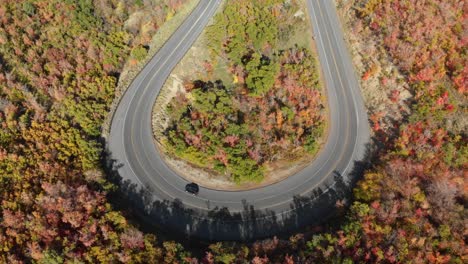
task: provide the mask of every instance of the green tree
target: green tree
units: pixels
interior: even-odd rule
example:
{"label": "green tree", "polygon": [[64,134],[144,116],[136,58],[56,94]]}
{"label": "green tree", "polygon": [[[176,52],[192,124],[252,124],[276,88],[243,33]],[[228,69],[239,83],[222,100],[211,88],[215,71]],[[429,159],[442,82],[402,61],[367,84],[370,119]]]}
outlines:
{"label": "green tree", "polygon": [[246,70],[247,74],[246,83],[250,93],[255,96],[263,96],[272,88],[279,70],[279,65],[273,61],[266,57],[258,53],[254,53],[251,58],[246,64]]}

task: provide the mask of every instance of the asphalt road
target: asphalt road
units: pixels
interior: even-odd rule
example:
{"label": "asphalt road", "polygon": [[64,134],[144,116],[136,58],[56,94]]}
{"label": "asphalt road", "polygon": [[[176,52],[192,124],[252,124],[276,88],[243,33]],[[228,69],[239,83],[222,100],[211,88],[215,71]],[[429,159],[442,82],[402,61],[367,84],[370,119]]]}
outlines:
{"label": "asphalt road", "polygon": [[343,34],[333,1],[327,0],[308,0],[308,6],[321,66],[327,89],[330,114],[330,132],[326,143],[317,158],[308,166],[298,173],[278,183],[254,190],[230,192],[201,188],[198,196],[193,196],[183,191],[188,182],[170,169],[164,162],[154,145],[151,121],[153,105],[160,90],[168,76],[202,31],[219,6],[221,0],[201,0],[199,5],[135,79],[123,97],[114,115],[108,142],[108,150],[113,162],[113,167],[120,177],[123,192],[132,200],[134,206],[144,210],[146,222],[202,239],[209,240],[249,240],[273,235],[286,231],[294,230],[308,224],[322,222],[333,212],[336,200],[347,196],[357,163],[364,158],[369,137],[369,129],[366,112],[360,93],[359,83],[354,72],[350,56],[343,39]]}

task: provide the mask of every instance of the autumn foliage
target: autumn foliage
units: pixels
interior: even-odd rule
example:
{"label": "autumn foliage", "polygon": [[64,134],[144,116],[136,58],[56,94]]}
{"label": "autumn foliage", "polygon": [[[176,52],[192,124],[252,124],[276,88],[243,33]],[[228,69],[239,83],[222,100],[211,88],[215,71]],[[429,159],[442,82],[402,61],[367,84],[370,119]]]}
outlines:
{"label": "autumn foliage", "polygon": [[[323,100],[318,78],[316,62],[309,46],[285,48],[281,41],[289,39],[289,34],[294,31],[296,20],[289,21],[299,7],[294,0],[289,6],[274,0],[251,1],[237,0],[229,2],[221,14],[216,16],[213,25],[209,27],[206,34],[209,38],[208,46],[212,55],[212,61],[205,62],[204,66],[209,77],[202,76],[197,80],[192,80],[186,84],[186,91],[177,95],[169,105],[168,110],[171,121],[166,133],[167,137],[166,146],[175,156],[186,160],[194,165],[228,175],[237,183],[261,181],[263,177],[264,164],[282,159],[295,160],[308,153],[313,154],[318,150],[325,123]],[[230,84],[210,75],[220,60],[227,64],[227,71],[234,79]]]}
{"label": "autumn foliage", "polygon": [[[131,226],[119,212],[114,211],[106,199],[106,191],[111,187],[102,176],[100,161],[103,148],[99,140],[102,122],[108,111],[113,98],[119,72],[134,47],[148,44],[148,34],[152,35],[165,20],[167,14],[176,12],[185,1],[153,1],[150,6],[140,1],[94,1],[89,0],[69,1],[17,1],[1,0],[0,6],[0,263],[62,263],[67,260],[92,263],[138,262],[143,263],[160,263],[165,252],[172,252],[169,245],[167,250],[156,247],[155,236],[145,235]],[[152,17],[144,22],[145,32],[139,34],[140,22],[134,19],[132,25],[123,26],[130,15],[144,8],[150,8],[162,16]]]}
{"label": "autumn foliage", "polygon": [[[379,129],[379,121],[386,113],[371,113],[374,130],[384,133],[377,161],[355,188],[354,199],[344,221],[309,237],[298,234],[288,240],[270,239],[254,243],[250,246],[228,243],[216,243],[207,248],[205,256],[197,260],[176,243],[166,241],[158,245],[155,237],[137,230],[107,202],[106,191],[113,187],[102,177],[100,162],[102,147],[99,138],[102,122],[110,104],[122,64],[130,57],[141,58],[150,37],[186,1],[34,0],[0,0],[0,263],[348,263],[466,263],[466,186],[468,155],[466,134],[452,129],[447,124],[465,115],[467,83],[466,32],[466,0],[351,0],[353,16],[381,42],[383,49],[397,65],[414,97],[408,102],[411,112],[393,127],[395,134]],[[171,138],[193,157],[205,152],[211,156],[202,160],[216,164],[220,171],[239,168],[235,162],[246,161],[256,174],[263,162],[274,158],[272,154],[313,144],[322,122],[320,92],[317,85],[315,63],[309,51],[300,47],[278,50],[273,43],[288,31],[279,24],[280,19],[290,19],[292,10],[283,10],[276,0],[248,1],[232,1],[230,16],[262,23],[245,29],[245,21],[227,24],[228,13],[218,16],[220,29],[212,28],[212,48],[227,59],[230,73],[237,82],[230,84],[206,78],[187,84],[187,92],[176,97],[171,110],[174,117],[182,118],[181,126],[173,126]],[[254,1],[269,7],[259,14],[253,13]],[[133,15],[144,9],[153,11],[151,15],[140,17]],[[366,82],[376,71],[371,66],[363,77]],[[399,93],[389,86],[393,102],[398,101]],[[213,71],[215,64],[209,61],[205,66],[208,71]]]}
{"label": "autumn foliage", "polygon": [[[326,234],[316,235],[307,245],[312,250],[309,258],[326,262],[338,261],[380,263],[462,263],[466,262],[465,228],[466,176],[468,150],[466,137],[446,128],[446,120],[454,115],[460,117],[465,114],[459,107],[466,103],[466,85],[467,67],[466,46],[466,2],[454,0],[444,1],[410,1],[400,0],[366,1],[354,0],[357,20],[364,23],[381,42],[404,76],[415,98],[409,103],[412,110],[405,122],[395,124],[398,132],[395,137],[388,135],[384,143],[385,149],[379,152],[379,161],[365,176],[354,191],[356,201],[352,204],[346,223],[333,235]],[[373,123],[377,126],[380,113],[373,113]],[[393,91],[392,97],[399,96]]]}
{"label": "autumn foliage", "polygon": [[[385,48],[379,52],[386,52],[402,73],[414,98],[407,102],[410,111],[403,120],[394,123],[393,131],[380,129],[379,120],[386,116],[385,112],[373,112],[370,116],[375,131],[379,146],[377,161],[365,174],[354,190],[354,201],[351,205],[344,221],[340,221],[339,226],[330,226],[328,232],[319,232],[310,238],[294,236],[289,240],[276,243],[272,250],[256,252],[254,245],[246,259],[241,253],[244,249],[225,246],[228,250],[221,251],[214,247],[209,253],[212,260],[230,256],[238,261],[249,259],[262,263],[265,258],[274,263],[466,263],[468,257],[466,245],[466,218],[468,149],[465,124],[464,133],[447,125],[451,122],[462,122],[465,115],[467,67],[466,46],[466,13],[468,6],[466,1],[450,0],[445,1],[429,0],[420,1],[404,0],[352,0],[339,2],[351,3],[351,12],[356,25],[363,25],[364,29],[354,31],[360,33],[369,30]],[[395,88],[387,85],[384,78],[382,88],[388,88],[393,103],[397,103],[399,95]],[[364,83],[375,73],[371,67],[364,70]]]}

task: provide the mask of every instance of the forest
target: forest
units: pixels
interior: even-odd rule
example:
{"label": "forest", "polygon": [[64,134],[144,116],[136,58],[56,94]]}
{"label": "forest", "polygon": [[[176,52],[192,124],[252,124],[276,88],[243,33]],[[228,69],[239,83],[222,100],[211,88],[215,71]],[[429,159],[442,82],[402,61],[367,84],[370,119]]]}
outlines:
{"label": "forest", "polygon": [[[337,0],[339,10],[348,12],[351,29],[355,37],[368,44],[373,40],[382,47],[376,48],[372,56],[390,58],[402,75],[412,98],[403,102],[396,88],[396,74],[392,71],[377,75],[375,64],[369,63],[362,76],[362,84],[364,88],[373,76],[378,76],[378,88],[386,90],[391,104],[405,104],[399,108],[405,117],[398,121],[387,116],[387,112],[375,112],[370,109],[370,119],[376,145],[380,146],[375,152],[372,164],[354,190],[353,202],[348,208],[339,200],[336,207],[343,209],[343,217],[324,226],[314,228],[311,237],[299,234],[290,237],[289,241],[274,239],[259,242],[252,245],[249,257],[242,256],[243,249],[238,245],[222,244],[212,246],[208,258],[215,261],[201,263],[244,263],[247,258],[253,263],[466,263],[468,258],[466,244],[467,161],[468,153],[466,133],[467,127],[463,120],[466,116],[468,74],[466,37],[468,4],[464,1],[456,0],[439,1],[435,0],[416,1],[404,0]],[[364,46],[363,54],[370,54],[371,47]]]}
{"label": "forest", "polygon": [[[170,123],[165,132],[166,138],[165,146],[170,153],[195,165],[222,174],[229,175],[231,181],[238,183],[251,182],[260,182],[264,176],[264,165],[281,159],[293,161],[308,154],[313,156],[319,149],[319,140],[324,133],[325,119],[325,111],[316,62],[310,46],[287,45],[301,19],[293,17],[299,8],[297,1],[265,0],[253,1],[235,0],[226,5],[222,12],[215,16],[213,24],[207,29],[208,47],[211,55],[210,60],[203,62],[207,70],[206,76],[200,76],[185,82],[185,91],[179,93],[168,106]],[[220,72],[220,65],[225,65],[224,70],[232,77],[230,81],[223,81]]]}
{"label": "forest", "polygon": [[[134,57],[138,50],[147,45],[151,37],[165,21],[182,7],[185,1],[181,0],[162,1],[60,0],[30,0],[20,1],[0,0],[0,263],[69,263],[158,262],[162,255],[178,251],[176,244],[168,242],[159,247],[154,235],[145,235],[130,224],[120,212],[113,210],[105,195],[114,188],[103,175],[101,161],[103,145],[100,139],[102,123],[112,101],[120,70],[126,60]],[[152,10],[153,16],[136,19],[131,15],[142,10]]]}
{"label": "forest", "polygon": [[[202,256],[196,255],[176,242],[157,240],[156,234],[146,234],[130,223],[127,213],[113,210],[107,196],[117,188],[106,180],[100,159],[103,151],[100,135],[102,123],[112,101],[120,70],[125,61],[141,55],[150,36],[186,2],[182,0],[159,1],[75,0],[0,0],[0,263],[288,263],[466,263],[466,185],[468,148],[463,116],[466,116],[467,76],[466,36],[468,3],[462,0],[345,0],[351,17],[353,34],[365,40],[376,39],[381,47],[377,51],[391,58],[407,84],[412,99],[403,101],[392,85],[395,81],[393,73],[383,74],[379,79],[379,89],[387,91],[392,103],[410,107],[400,121],[389,120],[386,112],[369,112],[377,148],[372,164],[354,190],[354,198],[349,207],[340,202],[336,204],[344,214],[327,225],[310,228],[309,234],[294,234],[288,239],[273,238],[246,245],[238,243],[215,243],[203,249]],[[219,42],[212,45],[225,56],[233,52],[250,54],[233,69],[239,86],[216,82],[215,78],[186,84],[193,97],[178,96],[177,99],[197,110],[195,116],[185,115],[187,131],[192,133],[204,128],[201,120],[248,131],[252,119],[244,118],[243,127],[239,127],[239,115],[229,115],[226,105],[247,101],[236,108],[238,114],[246,104],[255,102],[259,113],[262,106],[271,103],[273,122],[264,124],[289,136],[295,122],[301,122],[293,105],[264,101],[265,94],[281,99],[296,100],[284,86],[310,94],[314,107],[319,107],[315,98],[317,90],[305,90],[303,82],[315,84],[316,77],[305,80],[289,72],[297,72],[314,64],[310,53],[301,49],[277,51],[260,41],[281,33],[270,32],[274,35],[259,35],[247,46],[232,41],[229,50],[219,50]],[[149,23],[135,23],[133,29],[124,26],[131,13],[148,8],[157,15],[150,17],[151,30],[138,30]],[[237,144],[248,144],[248,138],[213,138],[213,146],[234,151]],[[274,83],[247,74],[258,71],[275,72]],[[362,75],[363,86],[378,74],[371,64]],[[197,100],[206,100],[215,105],[210,110],[197,106]],[[272,9],[270,22],[281,15],[281,10]],[[285,138],[284,145],[294,146],[296,138]],[[188,134],[191,143],[196,144],[196,134]],[[213,128],[213,137],[223,135]],[[229,95],[233,100],[222,100]]]}

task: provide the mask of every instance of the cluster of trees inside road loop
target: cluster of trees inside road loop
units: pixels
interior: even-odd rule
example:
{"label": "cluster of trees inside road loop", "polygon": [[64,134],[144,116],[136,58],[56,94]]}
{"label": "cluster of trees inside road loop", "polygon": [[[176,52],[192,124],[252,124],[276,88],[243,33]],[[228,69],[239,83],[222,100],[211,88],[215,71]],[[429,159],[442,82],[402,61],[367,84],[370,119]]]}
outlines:
{"label": "cluster of trees inside road loop", "polygon": [[[186,81],[186,92],[178,94],[168,106],[171,123],[166,132],[167,136],[166,146],[178,157],[184,159],[197,166],[214,170],[220,173],[230,175],[232,180],[239,183],[261,181],[263,177],[263,164],[281,159],[295,160],[306,153],[313,154],[319,149],[318,140],[323,133],[325,123],[323,99],[319,84],[317,65],[309,47],[295,47],[282,49],[282,43],[290,37],[298,20],[291,19],[299,8],[296,1],[265,0],[257,1],[236,0],[228,3],[223,11],[216,16],[213,24],[207,29],[208,46],[212,55],[211,61],[206,61],[207,76],[200,79]],[[227,70],[233,79],[231,84],[215,79],[216,75],[213,69],[219,67],[219,60],[224,60],[228,66]]]}

